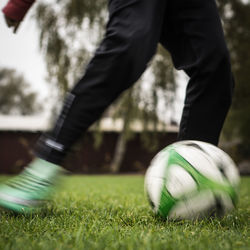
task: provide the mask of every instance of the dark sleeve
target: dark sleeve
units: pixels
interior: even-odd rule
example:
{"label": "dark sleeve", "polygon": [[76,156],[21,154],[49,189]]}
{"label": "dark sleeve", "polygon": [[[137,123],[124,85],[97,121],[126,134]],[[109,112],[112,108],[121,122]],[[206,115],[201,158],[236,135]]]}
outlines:
{"label": "dark sleeve", "polygon": [[29,9],[35,1],[36,0],[9,0],[9,1],[6,6],[2,10],[5,15],[10,18],[16,21],[22,21],[22,20]]}

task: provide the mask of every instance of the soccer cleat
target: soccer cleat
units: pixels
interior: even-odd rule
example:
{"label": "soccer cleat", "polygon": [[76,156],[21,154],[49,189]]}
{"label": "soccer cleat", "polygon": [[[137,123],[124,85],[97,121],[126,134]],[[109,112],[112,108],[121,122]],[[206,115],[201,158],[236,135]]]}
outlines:
{"label": "soccer cleat", "polygon": [[9,180],[5,183],[0,186],[0,207],[19,213],[30,213],[38,210],[43,207],[45,203],[49,200],[56,184],[63,171],[61,167],[38,158],[36,159],[26,168],[17,176]]}

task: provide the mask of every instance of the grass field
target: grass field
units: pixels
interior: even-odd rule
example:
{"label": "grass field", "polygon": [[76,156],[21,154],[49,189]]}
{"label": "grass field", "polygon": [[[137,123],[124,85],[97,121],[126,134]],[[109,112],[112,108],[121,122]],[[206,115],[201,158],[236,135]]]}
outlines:
{"label": "grass field", "polygon": [[[143,191],[143,176],[70,176],[63,180],[64,187],[56,195],[54,201],[45,212],[39,215],[14,216],[0,209],[0,249],[98,249],[222,249],[250,249],[250,236],[249,232],[250,226],[250,178],[242,178],[240,198],[240,202],[237,210],[221,219],[210,219],[199,221],[186,221],[172,222],[160,220],[152,215]],[[0,181],[6,178],[1,177]]]}

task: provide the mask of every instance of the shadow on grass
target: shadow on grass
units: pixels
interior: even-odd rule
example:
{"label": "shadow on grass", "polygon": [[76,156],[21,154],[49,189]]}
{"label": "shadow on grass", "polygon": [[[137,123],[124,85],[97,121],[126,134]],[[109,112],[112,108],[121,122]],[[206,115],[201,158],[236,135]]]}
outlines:
{"label": "shadow on grass", "polygon": [[195,219],[175,219],[163,218],[159,216],[153,215],[152,215],[154,218],[156,223],[159,223],[163,225],[169,224],[173,224],[176,226],[181,226],[186,225],[195,226],[199,225],[200,226],[216,228],[220,228],[224,230],[238,229],[242,229],[245,227],[249,227],[249,220],[246,218],[250,218],[250,212],[248,211],[243,212],[245,213],[239,213],[236,209],[236,211],[227,214],[223,216],[219,216],[213,215],[206,217]]}

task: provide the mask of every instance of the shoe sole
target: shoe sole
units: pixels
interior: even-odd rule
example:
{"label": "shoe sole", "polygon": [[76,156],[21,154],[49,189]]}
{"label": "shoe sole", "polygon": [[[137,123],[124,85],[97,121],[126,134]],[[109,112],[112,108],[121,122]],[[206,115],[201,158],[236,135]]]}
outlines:
{"label": "shoe sole", "polygon": [[26,214],[27,213],[31,213],[35,211],[39,210],[40,207],[38,205],[43,202],[39,201],[36,201],[26,200],[10,196],[0,193],[0,207],[12,211],[16,213]]}

